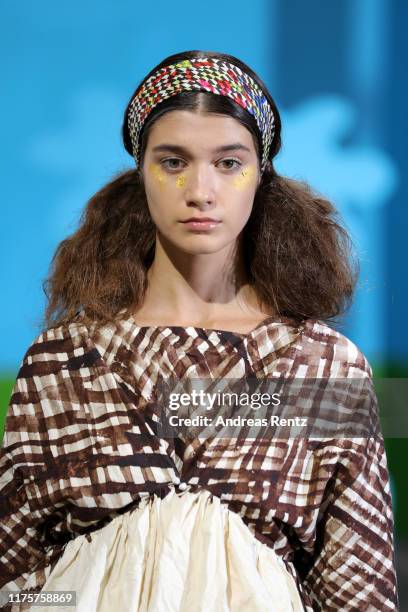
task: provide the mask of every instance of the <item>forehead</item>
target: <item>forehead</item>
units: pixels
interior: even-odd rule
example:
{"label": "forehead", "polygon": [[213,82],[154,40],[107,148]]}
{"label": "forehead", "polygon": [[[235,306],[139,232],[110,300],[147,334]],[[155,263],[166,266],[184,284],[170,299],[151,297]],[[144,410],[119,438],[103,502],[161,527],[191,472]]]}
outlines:
{"label": "forehead", "polygon": [[177,111],[168,112],[157,120],[150,129],[148,147],[152,147],[165,141],[190,147],[194,144],[200,144],[206,148],[209,144],[213,149],[218,145],[223,145],[238,141],[255,151],[252,133],[234,118],[224,115],[217,115],[213,113],[202,113],[190,111]]}

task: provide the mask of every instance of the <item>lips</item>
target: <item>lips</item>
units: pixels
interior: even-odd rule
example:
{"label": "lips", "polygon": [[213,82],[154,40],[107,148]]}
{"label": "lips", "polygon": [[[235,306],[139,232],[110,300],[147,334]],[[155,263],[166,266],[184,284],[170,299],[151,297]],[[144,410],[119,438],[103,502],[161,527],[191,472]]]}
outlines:
{"label": "lips", "polygon": [[203,217],[197,218],[199,217],[195,217],[182,221],[183,223],[192,222],[198,222],[196,223],[205,222],[212,222],[214,223],[221,222],[217,219],[207,217]]}
{"label": "lips", "polygon": [[182,222],[188,230],[195,232],[206,232],[211,231],[218,227],[222,223],[219,220],[206,217],[194,217],[189,219]]}

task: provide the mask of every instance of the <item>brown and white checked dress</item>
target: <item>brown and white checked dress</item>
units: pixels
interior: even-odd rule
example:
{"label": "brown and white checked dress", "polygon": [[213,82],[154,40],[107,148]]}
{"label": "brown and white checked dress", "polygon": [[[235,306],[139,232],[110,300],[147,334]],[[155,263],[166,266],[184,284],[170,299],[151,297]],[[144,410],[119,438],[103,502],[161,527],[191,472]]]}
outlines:
{"label": "brown and white checked dress", "polygon": [[307,439],[270,440],[268,444],[215,444],[201,439],[188,442],[159,438],[147,409],[149,396],[159,378],[288,377],[362,377],[372,386],[370,364],[351,341],[321,321],[310,319],[297,326],[291,319],[268,317],[248,334],[179,326],[139,327],[132,316],[97,330],[79,317],[72,323],[43,332],[26,351],[11,397],[0,459],[0,588],[18,590],[25,588],[52,590],[71,585],[87,610],[215,610],[253,611],[270,610],[397,610],[396,580],[393,553],[393,520],[386,458],[381,434],[369,439],[330,439],[317,444]]}

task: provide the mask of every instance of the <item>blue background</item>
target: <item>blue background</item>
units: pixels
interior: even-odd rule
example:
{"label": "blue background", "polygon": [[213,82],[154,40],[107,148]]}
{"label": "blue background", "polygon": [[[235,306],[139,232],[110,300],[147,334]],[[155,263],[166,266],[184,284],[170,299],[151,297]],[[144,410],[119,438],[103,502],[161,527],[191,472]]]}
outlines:
{"label": "blue background", "polygon": [[3,80],[2,109],[2,187],[5,212],[1,241],[3,274],[6,291],[0,319],[2,343],[0,369],[14,371],[33,337],[45,302],[41,286],[57,243],[74,230],[85,201],[117,171],[133,165],[133,160],[121,149],[120,132],[122,113],[135,86],[151,68],[169,54],[189,49],[210,49],[230,53],[244,60],[263,78],[281,110],[283,122],[283,149],[276,163],[279,172],[305,180],[336,203],[358,249],[362,269],[356,301],[341,331],[354,340],[374,364],[408,359],[408,348],[404,307],[408,300],[405,279],[405,244],[407,180],[403,126],[406,97],[406,75],[403,68],[407,3],[382,0],[285,2],[270,0],[223,2],[200,3],[159,1],[150,6],[137,2],[72,2],[69,6],[49,1],[18,2],[2,1],[1,51]]}

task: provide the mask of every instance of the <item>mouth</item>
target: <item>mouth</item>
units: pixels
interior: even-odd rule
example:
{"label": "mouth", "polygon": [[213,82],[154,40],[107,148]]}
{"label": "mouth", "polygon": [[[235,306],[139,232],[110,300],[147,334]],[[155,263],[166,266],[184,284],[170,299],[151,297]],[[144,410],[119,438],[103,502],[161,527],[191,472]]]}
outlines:
{"label": "mouth", "polygon": [[216,227],[221,224],[222,221],[206,217],[201,218],[191,218],[181,222],[184,225],[190,229],[201,230],[205,230],[212,229]]}

